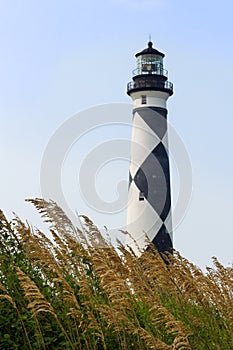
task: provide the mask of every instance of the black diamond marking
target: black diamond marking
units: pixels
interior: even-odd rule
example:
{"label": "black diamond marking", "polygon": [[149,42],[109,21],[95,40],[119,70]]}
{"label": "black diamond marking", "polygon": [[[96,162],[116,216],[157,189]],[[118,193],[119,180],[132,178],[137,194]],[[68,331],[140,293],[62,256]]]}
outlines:
{"label": "black diamond marking", "polygon": [[164,224],[163,224],[159,231],[156,235],[152,241],[159,253],[163,253],[167,252],[171,254],[173,254],[172,246],[172,242],[169,234]]}
{"label": "black diamond marking", "polygon": [[171,207],[171,200],[170,183],[170,179],[169,160],[168,155],[166,150],[163,144],[161,143],[152,151],[153,155],[157,158],[160,164],[163,171],[162,177],[165,178],[166,184],[166,189],[165,187],[166,194],[166,198],[165,202],[164,207],[160,215],[160,219],[161,218],[163,222],[166,219]]}
{"label": "black diamond marking", "polygon": [[155,148],[148,156],[138,170],[134,178],[134,181],[139,190],[144,193],[145,197],[153,208],[158,214],[162,220],[164,222],[170,210],[171,205],[170,190],[169,162],[168,156],[165,148],[161,142],[155,147]]}
{"label": "black diamond marking", "polygon": [[129,183],[128,188],[129,188],[131,184],[133,179],[132,180],[132,176],[130,172],[129,173]]}
{"label": "black diamond marking", "polygon": [[167,122],[166,118],[167,114],[167,110],[161,108],[157,109],[156,107],[146,107],[142,108],[139,108],[141,109],[136,111],[139,115],[144,121],[160,139],[161,141],[167,130]]}
{"label": "black diamond marking", "polygon": [[143,192],[146,199],[148,196],[148,187],[147,180],[146,176],[141,167],[140,167],[137,172],[134,178],[134,181],[136,185],[142,194]]}

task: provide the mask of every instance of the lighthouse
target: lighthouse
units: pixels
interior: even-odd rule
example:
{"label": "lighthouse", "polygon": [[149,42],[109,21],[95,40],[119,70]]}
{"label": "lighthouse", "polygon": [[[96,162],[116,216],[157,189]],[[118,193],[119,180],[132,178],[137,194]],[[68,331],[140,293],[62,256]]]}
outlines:
{"label": "lighthouse", "polygon": [[167,120],[167,100],[173,93],[173,84],[168,81],[168,72],[164,68],[163,60],[165,55],[153,47],[153,43],[149,40],[147,48],[136,54],[137,65],[133,73],[132,81],[127,84],[127,94],[133,99],[133,121],[131,147],[131,153],[129,175],[129,181],[127,215],[127,230],[129,234],[126,242],[134,251],[138,255],[147,248],[151,241],[159,253],[172,253],[173,242],[172,233],[171,196],[168,145]]}

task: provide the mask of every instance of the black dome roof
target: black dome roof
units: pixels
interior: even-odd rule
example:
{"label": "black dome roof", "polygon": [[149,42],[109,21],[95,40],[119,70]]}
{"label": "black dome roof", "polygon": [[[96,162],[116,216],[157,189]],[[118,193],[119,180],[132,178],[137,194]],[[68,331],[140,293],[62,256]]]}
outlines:
{"label": "black dome roof", "polygon": [[148,43],[148,48],[145,49],[135,55],[137,57],[141,55],[150,54],[154,54],[159,55],[163,57],[166,56],[163,53],[157,50],[152,47],[153,45],[153,44],[150,40]]}

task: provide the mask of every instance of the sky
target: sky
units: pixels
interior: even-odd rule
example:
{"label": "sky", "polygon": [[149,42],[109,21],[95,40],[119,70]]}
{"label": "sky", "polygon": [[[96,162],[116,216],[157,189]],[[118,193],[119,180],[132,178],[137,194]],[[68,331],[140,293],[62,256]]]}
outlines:
{"label": "sky", "polygon": [[[202,268],[211,264],[211,257],[216,255],[224,265],[232,264],[233,226],[232,204],[233,192],[233,175],[232,148],[233,112],[232,95],[233,73],[232,19],[233,5],[230,0],[217,1],[145,0],[101,0],[71,1],[0,0],[0,107],[1,129],[0,145],[1,159],[0,190],[0,206],[10,219],[15,211],[21,218],[39,226],[40,220],[33,207],[23,199],[42,196],[41,183],[41,168],[46,150],[57,130],[63,130],[73,115],[79,118],[81,126],[85,118],[94,118],[92,114],[99,106],[109,104],[125,104],[124,112],[129,111],[123,116],[118,114],[118,107],[114,107],[116,112],[111,115],[111,125],[90,131],[84,136],[70,145],[62,165],[62,189],[70,211],[87,214],[101,227],[122,224],[124,220],[124,212],[118,215],[104,215],[86,204],[77,182],[79,167],[92,151],[100,148],[103,143],[121,139],[126,140],[125,153],[117,158],[117,153],[113,155],[114,162],[104,162],[96,171],[96,190],[105,202],[115,200],[118,183],[122,182],[121,194],[125,197],[127,189],[129,148],[132,118],[130,111],[131,100],[126,93],[126,87],[136,63],[134,54],[145,48],[150,34],[155,47],[165,53],[165,67],[169,72],[169,79],[174,85],[174,94],[168,101],[169,121],[182,141],[189,156],[192,168],[192,193],[188,207],[183,218],[174,232],[174,247],[190,260]],[[172,165],[173,181],[173,202],[177,193],[175,169]],[[59,156],[59,143],[55,152]],[[85,116],[85,110],[93,108]]]}

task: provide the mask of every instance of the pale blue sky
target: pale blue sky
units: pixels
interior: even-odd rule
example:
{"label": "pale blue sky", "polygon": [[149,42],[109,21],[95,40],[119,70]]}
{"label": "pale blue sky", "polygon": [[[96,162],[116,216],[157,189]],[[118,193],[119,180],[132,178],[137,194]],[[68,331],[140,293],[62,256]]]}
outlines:
{"label": "pale blue sky", "polygon": [[[40,196],[40,183],[39,178],[41,158],[48,141],[57,128],[68,118],[83,109],[99,104],[117,102],[131,102],[125,92],[127,83],[131,78],[131,72],[135,66],[134,54],[145,47],[150,33],[155,46],[166,54],[165,64],[169,72],[169,78],[174,84],[175,95],[168,101],[169,120],[183,139],[191,158],[193,170],[193,194],[189,210],[183,222],[174,233],[175,248],[198,265],[203,266],[210,263],[210,256],[215,255],[226,264],[232,262],[233,228],[232,202],[233,194],[233,173],[232,150],[233,111],[232,96],[233,74],[233,47],[232,43],[233,27],[232,15],[233,5],[231,1],[132,0],[86,1],[52,1],[0,0],[0,79],[1,157],[0,206],[9,215],[13,211],[37,224],[37,217],[30,205],[24,202],[24,198],[36,196]],[[97,220],[97,224],[105,225]]]}

